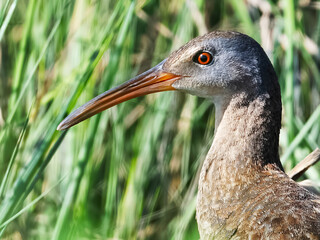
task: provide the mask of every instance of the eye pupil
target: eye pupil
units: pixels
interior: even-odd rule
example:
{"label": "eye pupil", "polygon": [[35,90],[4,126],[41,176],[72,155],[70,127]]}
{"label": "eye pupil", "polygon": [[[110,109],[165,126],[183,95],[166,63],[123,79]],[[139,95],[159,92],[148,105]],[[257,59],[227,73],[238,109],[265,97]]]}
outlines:
{"label": "eye pupil", "polygon": [[201,52],[197,54],[196,55],[194,59],[195,62],[202,65],[207,65],[211,63],[213,58],[211,54],[208,52]]}
{"label": "eye pupil", "polygon": [[202,54],[198,57],[200,57],[200,61],[198,62],[204,63],[208,61],[208,56],[206,54]]}

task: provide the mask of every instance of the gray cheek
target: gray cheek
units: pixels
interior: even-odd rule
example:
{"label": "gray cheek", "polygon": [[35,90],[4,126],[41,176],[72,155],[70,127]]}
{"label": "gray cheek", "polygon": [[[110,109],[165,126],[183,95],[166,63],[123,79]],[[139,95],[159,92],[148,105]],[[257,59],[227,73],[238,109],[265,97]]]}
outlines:
{"label": "gray cheek", "polygon": [[221,93],[222,89],[216,86],[215,86],[213,82],[207,79],[202,79],[190,77],[185,77],[185,78],[178,80],[171,85],[178,90],[189,93],[190,94],[205,98],[211,98],[216,95],[220,93]]}

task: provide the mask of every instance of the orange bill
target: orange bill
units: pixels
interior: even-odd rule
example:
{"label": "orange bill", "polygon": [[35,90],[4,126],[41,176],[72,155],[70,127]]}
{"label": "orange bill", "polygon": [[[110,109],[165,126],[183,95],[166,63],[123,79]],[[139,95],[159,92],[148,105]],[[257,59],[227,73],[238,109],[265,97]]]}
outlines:
{"label": "orange bill", "polygon": [[94,98],[74,111],[61,122],[56,130],[63,130],[71,127],[100,112],[118,104],[133,98],[145,95],[152,93],[164,91],[175,90],[171,85],[177,80],[182,78],[182,76],[167,72],[163,71],[162,67],[165,61],[164,61],[147,71],[126,82],[121,85],[107,91]]}

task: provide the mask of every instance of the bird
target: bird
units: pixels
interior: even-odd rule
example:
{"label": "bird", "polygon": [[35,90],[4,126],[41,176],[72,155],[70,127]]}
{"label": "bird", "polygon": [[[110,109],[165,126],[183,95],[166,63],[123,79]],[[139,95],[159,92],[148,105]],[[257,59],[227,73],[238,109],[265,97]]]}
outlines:
{"label": "bird", "polygon": [[193,39],[174,52],[156,66],[124,83],[99,95],[74,111],[59,124],[57,130],[64,130],[104,110],[120,103],[136,97],[156,92],[177,90],[208,99],[215,105],[215,126],[213,142],[203,163],[199,179],[196,212],[196,219],[201,240],[222,239],[320,239],[320,198],[299,185],[285,173],[279,157],[279,134],[281,126],[281,116],[282,108],[280,88],[277,76],[271,62],[259,43],[247,35],[234,31],[214,31]]}

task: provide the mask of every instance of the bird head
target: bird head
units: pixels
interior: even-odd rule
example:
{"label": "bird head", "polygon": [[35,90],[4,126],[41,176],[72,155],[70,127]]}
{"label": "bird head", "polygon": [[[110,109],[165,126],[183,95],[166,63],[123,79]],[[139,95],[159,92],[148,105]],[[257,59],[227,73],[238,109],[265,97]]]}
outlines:
{"label": "bird head", "polygon": [[175,81],[172,85],[176,90],[182,90],[197,96],[207,98],[218,98],[222,96],[233,94],[251,89],[254,91],[264,90],[266,84],[275,78],[275,74],[272,66],[267,56],[259,44],[249,36],[236,32],[215,31],[196,38],[192,40],[170,55],[163,65],[164,70],[183,77]]}
{"label": "bird head", "polygon": [[[66,129],[102,111],[120,103],[136,97],[163,91],[178,90],[202,97],[209,98],[214,101],[225,96],[229,96],[238,92],[247,91],[251,89],[264,89],[265,84],[262,78],[271,79],[265,76],[269,74],[274,75],[272,66],[268,58],[258,43],[251,38],[243,34],[235,32],[229,32],[217,31],[203,35],[192,40],[173,53],[166,59],[154,67],[119,86],[105,92],[96,97],[77,109],[73,112],[59,124],[58,130]],[[263,68],[263,74],[260,73]]]}

